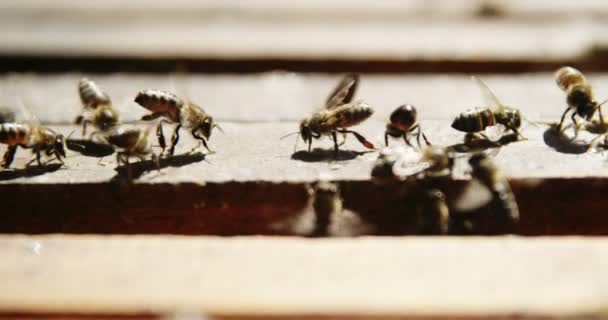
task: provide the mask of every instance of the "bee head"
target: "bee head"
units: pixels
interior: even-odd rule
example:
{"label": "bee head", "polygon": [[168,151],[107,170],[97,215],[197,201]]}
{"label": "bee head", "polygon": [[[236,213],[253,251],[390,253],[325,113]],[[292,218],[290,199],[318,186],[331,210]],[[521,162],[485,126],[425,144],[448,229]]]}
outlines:
{"label": "bee head", "polygon": [[398,127],[403,127],[404,131],[408,129],[415,124],[417,116],[417,111],[414,106],[409,104],[404,105],[400,106],[390,114],[390,122]]}
{"label": "bee head", "polygon": [[118,117],[119,119],[117,112],[111,108],[103,108],[100,113],[98,117],[98,123],[100,127],[101,130],[106,130],[117,125],[118,123]]}
{"label": "bee head", "polygon": [[55,138],[53,147],[54,151],[58,158],[62,158],[61,157],[65,158],[66,156],[64,145],[65,145],[64,141],[65,141],[64,137],[62,134],[58,134]]}
{"label": "bee head", "polygon": [[211,132],[214,126],[216,126],[214,123],[213,117],[209,116],[208,115],[203,121],[199,127],[199,130],[204,137],[208,140],[211,134]]}
{"label": "bee head", "polygon": [[309,125],[309,121],[307,120],[303,120],[300,124],[300,133],[302,137],[302,139],[306,142],[312,140],[312,132]]}
{"label": "bee head", "polygon": [[577,112],[580,116],[590,120],[593,115],[595,111],[595,105],[593,101],[591,88],[589,86],[581,85],[574,85],[570,91],[567,98],[568,104],[577,108]]}

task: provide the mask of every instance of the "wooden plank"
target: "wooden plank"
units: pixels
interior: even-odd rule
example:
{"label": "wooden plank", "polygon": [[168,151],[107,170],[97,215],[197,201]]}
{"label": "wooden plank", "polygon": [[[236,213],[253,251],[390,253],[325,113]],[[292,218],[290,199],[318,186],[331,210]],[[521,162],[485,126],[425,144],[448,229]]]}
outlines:
{"label": "wooden plank", "polygon": [[[245,5],[238,2],[195,2],[188,0],[169,3],[154,1],[138,1],[127,4],[112,1],[103,4],[83,5],[74,0],[48,3],[37,1],[1,5],[0,34],[3,55],[34,55],[116,57],[242,59],[298,59],[321,60],[326,59],[404,61],[418,60],[437,61],[547,61],[571,61],[584,58],[606,44],[604,20],[598,19],[608,14],[607,6],[602,3],[585,1],[575,6],[562,0],[549,10],[542,6],[519,1],[513,4],[467,1],[441,1],[431,4],[409,1],[395,1],[381,5],[364,1],[317,1],[299,4],[283,4],[279,1],[258,1]],[[477,18],[480,14],[506,16],[497,20]],[[568,19],[572,15],[582,19]]]}
{"label": "wooden plank", "polygon": [[357,240],[313,240],[258,238],[117,237],[56,235],[52,236],[0,236],[0,276],[4,284],[0,289],[0,312],[84,314],[169,314],[180,311],[205,312],[214,315],[258,315],[311,316],[318,315],[475,317],[552,317],[599,316],[604,314],[608,284],[602,277],[597,277],[608,264],[605,254],[608,244],[605,239],[575,238],[520,238],[514,237],[483,239],[474,238],[445,240],[425,238],[361,238]]}
{"label": "wooden plank", "polygon": [[[218,118],[226,133],[214,132],[209,145],[218,152],[209,156],[187,154],[196,142],[185,132],[178,147],[176,160],[164,161],[160,172],[155,171],[152,164],[136,165],[136,185],[129,186],[115,168],[114,156],[106,157],[99,165],[99,158],[82,156],[70,151],[63,170],[54,165],[45,170],[22,170],[32,156],[26,151],[18,151],[13,170],[0,172],[0,189],[7,207],[20,210],[9,210],[1,231],[30,233],[61,232],[217,234],[297,234],[293,229],[277,229],[276,225],[307,211],[307,185],[320,179],[339,181],[343,192],[345,206],[366,224],[376,227],[372,234],[406,234],[414,232],[405,221],[395,223],[386,217],[399,214],[407,216],[398,197],[400,185],[380,186],[370,180],[370,173],[378,152],[367,152],[355,139],[349,138],[338,162],[333,159],[330,140],[324,138],[313,143],[318,150],[311,156],[302,151],[294,153],[295,136],[280,141],[281,136],[297,130],[299,118],[307,116],[321,102],[336,80],[336,76],[272,73],[260,75],[185,76],[178,78],[121,74],[92,77],[108,90],[126,120],[138,119],[144,112],[130,100],[139,89],[150,87],[164,89],[180,88]],[[544,125],[536,126],[526,123],[522,131],[528,140],[510,144],[498,150],[495,159],[510,180],[522,212],[522,223],[514,233],[533,235],[552,234],[608,234],[608,225],[604,220],[604,195],[608,187],[605,155],[601,152],[587,152],[580,146],[561,139]],[[450,128],[450,118],[460,111],[479,104],[478,90],[466,76],[364,76],[359,97],[365,97],[377,111],[372,118],[357,129],[379,147],[383,145],[384,120],[396,105],[409,102],[419,106],[421,125],[434,144],[447,146],[461,143],[464,135]],[[9,76],[4,78],[2,96],[8,102],[18,96],[45,122],[68,123],[78,113],[79,103],[74,89],[79,73],[53,76]],[[557,120],[562,110],[564,95],[553,82],[550,73],[510,76],[493,75],[484,78],[507,104],[518,107],[531,119]],[[451,187],[456,198],[468,178],[466,155],[460,153]],[[597,85],[598,96],[604,91],[605,74],[592,74],[589,79]],[[68,125],[51,125],[66,135],[79,128]],[[410,152],[412,170],[418,167],[418,153]],[[494,234],[491,224],[479,233]],[[579,138],[589,140],[594,136],[584,132]],[[393,141],[391,147],[402,148],[403,142]],[[26,201],[34,196],[45,200],[38,202]],[[555,199],[547,203],[540,199]]]}

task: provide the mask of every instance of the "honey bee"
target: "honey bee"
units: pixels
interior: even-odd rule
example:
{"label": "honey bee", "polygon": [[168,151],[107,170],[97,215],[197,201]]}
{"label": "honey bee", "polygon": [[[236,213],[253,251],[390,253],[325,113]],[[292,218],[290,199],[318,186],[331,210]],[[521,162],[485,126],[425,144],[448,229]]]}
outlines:
{"label": "honey bee", "polygon": [[86,133],[87,124],[93,124],[99,131],[106,131],[116,126],[119,122],[119,115],[117,111],[113,106],[109,96],[94,82],[86,78],[82,78],[78,84],[78,91],[84,110],[83,114],[78,116],[74,121],[77,124],[82,124],[83,128],[82,133],[83,137]]}
{"label": "honey bee", "polygon": [[575,137],[578,133],[578,125],[576,119],[576,114],[587,121],[591,120],[597,110],[599,110],[600,124],[604,126],[605,122],[601,107],[606,101],[599,103],[595,100],[592,87],[583,74],[578,70],[572,67],[565,66],[557,70],[555,74],[556,82],[559,88],[567,94],[567,102],[568,106],[562,115],[558,128],[561,133],[563,123],[568,112],[573,111],[571,118],[574,125]]}
{"label": "honey bee", "polygon": [[426,136],[422,131],[420,126],[417,122],[417,109],[412,105],[406,104],[399,107],[391,113],[389,120],[386,126],[385,137],[385,145],[388,146],[388,139],[389,135],[396,138],[402,137],[408,146],[412,146],[409,140],[411,134],[415,133],[417,141],[418,147],[421,147],[420,138],[421,135],[427,145],[431,145]]}
{"label": "honey bee", "polygon": [[169,152],[170,157],[174,154],[175,147],[179,140],[179,130],[182,126],[190,131],[193,137],[199,141],[210,153],[214,153],[209,148],[207,144],[213,128],[217,127],[222,132],[221,126],[214,122],[213,117],[208,114],[198,105],[190,101],[183,100],[174,94],[168,92],[157,90],[144,90],[138,93],[134,101],[153,113],[141,117],[147,121],[163,117],[158,124],[156,133],[163,153],[166,145],[162,127],[162,123],[177,123],[172,136]]}
{"label": "honey bee", "polygon": [[156,163],[158,169],[159,167],[158,157],[153,153],[148,130],[140,128],[119,126],[112,129],[104,134],[104,138],[108,143],[116,148],[116,157],[117,165],[125,164],[130,180],[132,177],[132,172],[131,165],[129,161],[129,157],[136,157],[143,161],[149,154]]}
{"label": "honey bee", "polygon": [[447,234],[449,230],[450,220],[450,213],[445,194],[439,189],[431,188],[422,188],[422,191],[416,193],[418,198],[415,207],[417,226],[417,233],[422,234]]}
{"label": "honey bee", "polygon": [[13,160],[18,147],[29,149],[37,156],[28,163],[28,167],[34,160],[41,166],[41,154],[43,153],[48,156],[54,155],[59,162],[63,163],[62,158],[66,157],[64,145],[65,141],[64,136],[48,128],[32,124],[12,123],[2,123],[0,126],[0,143],[8,144],[8,148],[4,154],[2,164],[2,168],[9,168]]}
{"label": "honey bee", "polygon": [[463,112],[456,117],[451,125],[454,129],[472,134],[478,134],[489,140],[487,136],[481,132],[488,127],[500,124],[512,131],[520,137],[525,139],[518,130],[521,126],[523,117],[520,111],[516,109],[508,107],[502,104],[495,95],[483,81],[476,77],[472,77],[473,81],[477,83],[486,101],[491,106],[480,108],[481,107],[469,109]]}
{"label": "honey bee", "polygon": [[[520,217],[519,210],[516,200],[508,181],[499,169],[489,157],[484,153],[479,153],[472,156],[469,160],[472,169],[471,176],[487,188],[491,196],[490,200],[493,204],[497,214],[500,223],[504,226],[512,226],[518,222]],[[478,194],[481,192],[475,192]]]}
{"label": "honey bee", "polygon": [[[324,135],[331,135],[334,142],[334,147],[335,155],[338,155],[339,146],[345,142],[346,136],[349,133],[353,134],[359,142],[369,149],[375,149],[374,145],[368,141],[360,134],[354,131],[346,129],[362,122],[370,117],[374,111],[368,104],[362,101],[351,102],[358,86],[359,76],[350,74],[344,77],[326,101],[325,108],[316,112],[311,117],[301,121],[300,126],[299,133],[304,141],[308,144],[308,151],[311,152],[312,138],[317,139]],[[337,133],[341,133],[344,137],[344,141],[338,145],[337,137]]]}
{"label": "honey bee", "polygon": [[342,201],[338,185],[330,182],[323,181],[318,183],[317,183],[312,192],[313,200],[313,207],[316,219],[315,226],[315,230],[313,231],[313,235],[320,236],[326,236],[328,233],[328,229],[331,223],[332,216],[333,216],[342,212]]}

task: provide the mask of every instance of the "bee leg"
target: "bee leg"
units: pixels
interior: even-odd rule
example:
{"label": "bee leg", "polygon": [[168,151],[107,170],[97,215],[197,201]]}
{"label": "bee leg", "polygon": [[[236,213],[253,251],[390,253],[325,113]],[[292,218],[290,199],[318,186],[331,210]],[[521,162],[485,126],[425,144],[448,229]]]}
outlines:
{"label": "bee leg", "polygon": [[341,130],[338,132],[345,133],[351,133],[356,137],[358,141],[366,147],[366,148],[376,150],[375,146],[370,142],[367,140],[360,134],[354,131],[348,130]]}
{"label": "bee leg", "polygon": [[191,132],[192,136],[201,142],[205,148],[209,151],[210,154],[215,153],[214,151],[210,150],[208,146],[204,137],[200,136],[196,133],[196,129],[193,129]]}
{"label": "bee leg", "polygon": [[9,168],[10,164],[12,163],[14,159],[14,155],[16,154],[17,148],[19,146],[15,145],[9,145],[5,153],[4,154],[2,164],[2,168]]}
{"label": "bee leg", "polygon": [[308,152],[310,153],[311,151],[312,139],[308,140]]}
{"label": "bee leg", "polygon": [[529,140],[519,132],[519,130],[513,127],[509,127],[507,128],[511,130],[523,140]]}
{"label": "bee leg", "polygon": [[340,146],[344,145],[346,141],[346,134],[344,133],[342,133],[342,137],[343,139],[339,145]]}
{"label": "bee leg", "polygon": [[557,128],[559,133],[563,132],[562,131],[562,127],[565,120],[565,118],[567,114],[571,109],[570,107],[566,109],[562,115],[559,123]]}
{"label": "bee leg", "polygon": [[84,116],[82,115],[77,116],[74,120],[74,124],[81,124],[83,122],[84,118]]}
{"label": "bee leg", "polygon": [[163,131],[162,122],[159,122],[156,129],[156,133],[159,144],[161,148],[161,155],[163,154],[166,148],[166,144],[164,135]]}
{"label": "bee leg", "polygon": [[388,139],[389,135],[388,132],[385,131],[384,137],[385,141],[385,146],[387,146],[388,148],[389,144]]}
{"label": "bee leg", "polygon": [[41,157],[41,153],[42,152],[38,151],[36,153],[36,160],[39,166],[42,166]]}
{"label": "bee leg", "polygon": [[574,127],[574,135],[573,139],[576,139],[578,135],[579,130],[578,123],[576,120],[576,112],[573,112],[571,116],[571,119],[573,123]]}
{"label": "bee leg", "polygon": [[91,120],[83,120],[82,123],[83,127],[82,134],[83,138],[86,134],[86,129],[88,124],[93,122],[89,121]]}
{"label": "bee leg", "polygon": [[170,156],[173,156],[175,149],[175,147],[179,140],[179,131],[181,127],[181,124],[179,124],[175,127],[171,140],[171,148],[170,146],[169,152]]}
{"label": "bee leg", "polygon": [[409,146],[413,148],[413,146],[409,140],[409,135],[407,132],[403,134],[403,138],[405,143]]}
{"label": "bee leg", "polygon": [[337,159],[338,156],[339,147],[338,144],[337,139],[337,135],[336,131],[332,131],[332,139],[334,142],[334,154]]}

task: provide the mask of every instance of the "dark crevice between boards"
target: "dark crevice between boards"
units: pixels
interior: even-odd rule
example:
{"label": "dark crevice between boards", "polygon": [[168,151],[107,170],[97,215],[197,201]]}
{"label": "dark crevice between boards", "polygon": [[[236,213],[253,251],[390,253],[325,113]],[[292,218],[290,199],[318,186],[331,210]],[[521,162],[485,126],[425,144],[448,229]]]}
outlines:
{"label": "dark crevice between boards", "polygon": [[[310,212],[309,183],[227,182],[201,185],[188,183],[170,184],[119,184],[115,183],[67,184],[5,184],[0,186],[3,202],[3,216],[0,222],[0,232],[33,234],[56,233],[97,234],[168,234],[233,236],[242,235],[301,235],[287,223]],[[520,208],[521,220],[513,233],[531,236],[556,235],[608,235],[608,217],[605,213],[608,178],[554,178],[550,179],[513,179],[511,184]],[[338,181],[345,211],[352,212],[373,231],[364,234],[381,235],[411,235],[415,233],[411,220],[411,204],[403,202],[403,182]],[[493,235],[498,233],[489,208],[483,207],[467,214],[466,218],[475,220],[478,227],[475,235]],[[455,180],[448,183],[446,197],[457,197],[465,187],[467,181]]]}
{"label": "dark crevice between boards", "polygon": [[316,59],[294,58],[236,58],[232,59],[212,58],[155,58],[84,56],[33,55],[0,55],[0,73],[15,72],[61,73],[68,72],[105,73],[127,72],[144,73],[188,72],[195,73],[255,73],[279,70],[299,72],[342,73],[348,72],[367,73],[461,73],[474,74],[495,73],[512,74],[534,72],[552,72],[562,65],[571,65],[591,72],[608,71],[608,50],[594,49],[590,54],[575,60],[551,60],[547,61],[531,60],[428,60],[421,59],[403,60],[378,59],[374,58],[357,60],[351,59]]}

